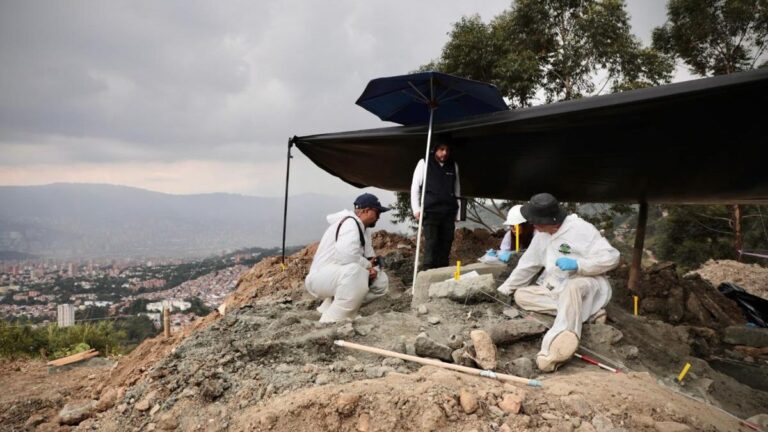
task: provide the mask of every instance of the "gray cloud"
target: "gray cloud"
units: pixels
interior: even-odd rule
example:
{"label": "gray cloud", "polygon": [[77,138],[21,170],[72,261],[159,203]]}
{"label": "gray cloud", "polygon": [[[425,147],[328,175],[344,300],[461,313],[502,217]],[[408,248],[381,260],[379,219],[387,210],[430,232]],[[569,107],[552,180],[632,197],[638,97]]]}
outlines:
{"label": "gray cloud", "polygon": [[[479,12],[486,21],[510,5],[508,0],[361,1],[349,0],[323,1],[302,0],[240,1],[18,1],[0,2],[0,155],[0,168],[39,165],[76,164],[80,167],[142,163],[164,163],[168,166],[188,160],[284,164],[285,143],[288,136],[381,126],[382,122],[353,103],[370,78],[405,73],[438,56],[452,24],[465,15]],[[646,39],[651,27],[664,21],[664,1],[630,3],[629,11],[639,17],[634,30]],[[273,191],[282,180],[260,178],[240,193]],[[153,174],[147,173],[144,185],[152,184]],[[26,181],[16,170],[13,175],[21,184]],[[314,169],[314,179],[326,175]],[[324,178],[318,184],[329,185]]]}

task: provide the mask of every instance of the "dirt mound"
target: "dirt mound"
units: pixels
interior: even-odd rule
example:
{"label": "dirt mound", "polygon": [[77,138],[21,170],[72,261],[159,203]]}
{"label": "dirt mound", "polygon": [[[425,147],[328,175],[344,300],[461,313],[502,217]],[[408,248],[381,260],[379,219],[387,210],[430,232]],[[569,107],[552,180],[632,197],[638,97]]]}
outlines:
{"label": "dirt mound", "polygon": [[95,366],[71,368],[54,374],[50,374],[44,360],[17,360],[0,362],[0,386],[3,390],[0,394],[0,430],[27,430],[25,423],[31,418],[37,418],[35,425],[54,418],[68,399],[91,395],[94,385],[100,383],[109,373],[111,364],[98,358],[87,362]]}
{"label": "dirt mound", "polygon": [[750,294],[766,299],[768,299],[768,268],[755,264],[746,264],[731,260],[709,260],[698,269],[691,272],[699,275],[716,287],[725,282],[733,283],[741,287]]}
{"label": "dirt mound", "polygon": [[679,276],[674,263],[661,263],[645,269],[641,272],[635,292],[629,292],[627,285],[629,266],[623,265],[611,273],[613,292],[612,302],[630,312],[633,308],[633,295],[639,296],[639,314],[653,317],[672,324],[686,324],[719,329],[733,325],[742,325],[747,322],[737,304],[718,292],[712,285],[697,274],[690,274],[683,277]]}
{"label": "dirt mound", "polygon": [[177,331],[173,332],[169,338],[165,338],[162,334],[144,341],[127,355],[116,358],[117,363],[106,379],[98,384],[95,391],[98,395],[104,387],[126,387],[132,385],[145,376],[146,372],[157,362],[166,357],[172,350],[193,333],[205,328],[221,317],[216,311],[207,316],[198,319]]}
{"label": "dirt mound", "polygon": [[[469,430],[496,431],[552,431],[571,430],[586,431],[629,430],[638,431],[683,430],[683,424],[699,431],[722,431],[739,430],[739,423],[725,414],[709,410],[701,404],[659,387],[649,374],[604,374],[597,372],[585,373],[579,376],[554,376],[546,381],[543,389],[523,388],[425,366],[411,376],[394,373],[384,378],[310,389],[274,399],[264,406],[252,407],[238,414],[231,425],[234,430],[356,431],[410,431],[415,430],[464,431]],[[506,400],[523,400],[519,413],[511,412]],[[590,381],[589,390],[583,385]]]}
{"label": "dirt mound", "polygon": [[450,260],[452,264],[459,260],[465,265],[477,262],[477,259],[483,256],[488,249],[499,249],[502,240],[504,235],[503,231],[493,233],[481,228],[477,228],[473,230],[465,228],[456,229],[454,240],[451,251]]}

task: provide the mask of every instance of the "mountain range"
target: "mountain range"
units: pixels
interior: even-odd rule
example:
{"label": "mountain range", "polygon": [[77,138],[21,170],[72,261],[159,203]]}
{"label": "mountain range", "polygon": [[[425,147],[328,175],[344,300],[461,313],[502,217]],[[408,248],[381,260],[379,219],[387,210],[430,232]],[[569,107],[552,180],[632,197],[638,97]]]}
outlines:
{"label": "mountain range", "polygon": [[[283,197],[260,197],[221,193],[189,195],[174,195],[125,186],[97,184],[68,184],[58,183],[41,186],[0,186],[0,252],[30,254],[43,257],[66,258],[127,257],[200,257],[223,251],[255,246],[264,247],[280,246],[282,237]],[[318,240],[327,226],[325,215],[351,206],[354,197],[303,194],[289,197],[287,245],[299,245]],[[385,215],[378,224],[390,230],[394,228]]]}

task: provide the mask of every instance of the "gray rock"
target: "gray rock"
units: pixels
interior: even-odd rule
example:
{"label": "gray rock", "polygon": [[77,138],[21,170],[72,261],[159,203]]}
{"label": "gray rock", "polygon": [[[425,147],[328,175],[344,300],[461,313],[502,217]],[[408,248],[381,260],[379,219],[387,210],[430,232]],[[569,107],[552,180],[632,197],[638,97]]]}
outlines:
{"label": "gray rock", "polygon": [[611,420],[607,416],[603,415],[596,415],[592,420],[591,424],[597,432],[613,432],[614,426]]}
{"label": "gray rock", "polygon": [[157,423],[157,427],[162,430],[176,430],[179,426],[179,422],[175,414],[170,413],[166,413],[161,415]]}
{"label": "gray rock", "polygon": [[509,318],[514,319],[520,317],[520,311],[515,308],[506,308],[502,313]]}
{"label": "gray rock", "polygon": [[545,333],[546,329],[543,325],[537,322],[529,320],[510,320],[489,327],[488,332],[492,340],[497,346],[510,344],[519,340],[530,338]]}
{"label": "gray rock", "polygon": [[428,313],[428,310],[426,306],[424,305],[420,305],[417,310],[419,315],[424,315]]}
{"label": "gray rock", "polygon": [[723,341],[729,344],[736,345],[743,345],[760,348],[768,346],[768,329],[764,328],[757,328],[742,326],[731,326],[724,329]]}
{"label": "gray rock", "polygon": [[374,325],[359,325],[354,328],[355,331],[358,335],[363,336],[370,334],[373,329]]}
{"label": "gray rock", "polygon": [[535,376],[535,372],[532,360],[526,357],[522,357],[514,360],[509,364],[509,373],[513,375],[525,378],[532,378]]}
{"label": "gray rock", "polygon": [[406,353],[406,340],[404,336],[400,336],[397,340],[393,341],[389,349],[396,352],[401,353]]}
{"label": "gray rock", "polygon": [[631,345],[627,345],[620,348],[619,349],[620,354],[629,360],[632,360],[637,358],[639,354],[639,349],[635,346]]}
{"label": "gray rock", "polygon": [[404,364],[405,364],[405,361],[399,358],[390,357],[386,358],[382,361],[382,366],[386,366],[393,367],[395,368]]}
{"label": "gray rock", "polygon": [[422,333],[417,336],[415,344],[415,352],[417,356],[436,358],[448,362],[452,361],[451,355],[453,351],[450,347],[439,343],[430,338],[426,333]]}
{"label": "gray rock", "polygon": [[351,337],[355,335],[355,331],[353,326],[352,323],[346,323],[346,324],[342,326],[337,328],[336,331],[337,336],[343,339],[351,338]]}
{"label": "gray rock", "polygon": [[365,373],[366,377],[371,379],[383,377],[386,373],[387,369],[379,367],[368,367],[366,368],[365,369]]}
{"label": "gray rock", "polygon": [[455,334],[452,334],[448,339],[447,345],[454,350],[462,348],[464,343],[461,337]]}
{"label": "gray rock", "polygon": [[328,374],[320,374],[316,377],[315,382],[315,384],[320,385],[325,385],[331,382],[332,381],[332,377]]}
{"label": "gray rock", "polygon": [[495,292],[495,282],[491,273],[472,278],[463,278],[457,281],[452,279],[446,281],[434,283],[430,285],[428,292],[429,298],[447,298],[454,301],[463,303],[468,302],[488,301]]}
{"label": "gray rock", "polygon": [[655,427],[658,432],[687,432],[691,431],[691,428],[684,424],[671,421],[665,421],[663,422],[656,422]]}
{"label": "gray rock", "polygon": [[438,317],[436,316],[432,316],[428,318],[428,322],[433,325],[439,324],[441,321],[442,320]]}
{"label": "gray rock", "polygon": [[590,324],[583,326],[582,338],[583,342],[586,346],[607,346],[612,345],[618,342],[623,338],[623,334],[618,329],[606,324]]}
{"label": "gray rock", "polygon": [[59,423],[66,425],[76,425],[94,414],[96,407],[96,402],[92,400],[81,401],[77,401],[68,403],[59,411]]}
{"label": "gray rock", "polygon": [[573,416],[582,417],[582,418],[591,415],[592,411],[591,407],[582,395],[576,394],[565,396],[560,398],[567,413]]}

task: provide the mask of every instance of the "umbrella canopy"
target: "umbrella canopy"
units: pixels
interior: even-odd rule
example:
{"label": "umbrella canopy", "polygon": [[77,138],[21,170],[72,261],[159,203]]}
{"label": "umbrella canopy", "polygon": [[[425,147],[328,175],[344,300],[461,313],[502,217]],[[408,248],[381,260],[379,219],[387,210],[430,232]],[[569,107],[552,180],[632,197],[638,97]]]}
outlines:
{"label": "umbrella canopy", "polygon": [[436,72],[423,72],[412,74],[374,79],[370,81],[356,103],[385,121],[389,121],[403,125],[428,124],[430,116],[430,108],[434,108],[434,123],[459,120],[470,116],[508,110],[507,106],[497,88],[493,85]]}

